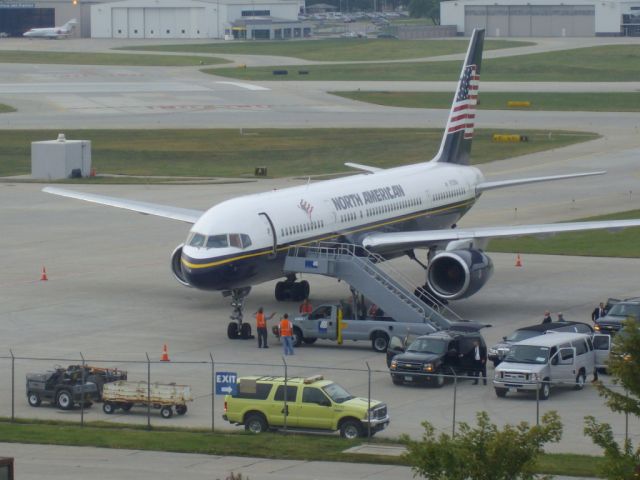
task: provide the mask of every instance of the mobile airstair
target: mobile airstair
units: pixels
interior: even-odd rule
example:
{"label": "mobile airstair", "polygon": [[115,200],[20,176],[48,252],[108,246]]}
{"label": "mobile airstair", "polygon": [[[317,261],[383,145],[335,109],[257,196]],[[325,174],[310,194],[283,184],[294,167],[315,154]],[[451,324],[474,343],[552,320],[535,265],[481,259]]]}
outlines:
{"label": "mobile airstair", "polygon": [[367,298],[373,301],[390,317],[407,322],[429,323],[437,330],[451,329],[463,321],[455,312],[443,304],[429,292],[421,287],[416,288],[411,281],[395,270],[381,256],[367,250],[363,247],[350,244],[321,244],[311,246],[296,246],[289,249],[284,266],[285,273],[300,273],[317,274],[337,278],[344,281]]}

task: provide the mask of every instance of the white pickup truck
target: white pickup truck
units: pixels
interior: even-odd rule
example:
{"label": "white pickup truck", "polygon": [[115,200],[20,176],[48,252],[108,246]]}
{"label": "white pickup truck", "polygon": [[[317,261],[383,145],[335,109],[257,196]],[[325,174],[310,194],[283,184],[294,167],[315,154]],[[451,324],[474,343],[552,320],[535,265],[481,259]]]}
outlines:
{"label": "white pickup truck", "polygon": [[[389,339],[393,336],[404,336],[409,333],[419,335],[431,333],[437,330],[428,322],[402,322],[386,316],[366,316],[362,318],[354,318],[347,309],[345,316],[341,321],[341,340],[359,341],[357,340],[371,341],[372,349],[378,352],[386,352],[389,343]],[[338,341],[339,337],[338,330],[338,317],[339,305],[325,304],[317,307],[310,314],[294,317],[293,324],[294,344],[299,347],[303,343],[312,344],[318,339],[324,339]]]}

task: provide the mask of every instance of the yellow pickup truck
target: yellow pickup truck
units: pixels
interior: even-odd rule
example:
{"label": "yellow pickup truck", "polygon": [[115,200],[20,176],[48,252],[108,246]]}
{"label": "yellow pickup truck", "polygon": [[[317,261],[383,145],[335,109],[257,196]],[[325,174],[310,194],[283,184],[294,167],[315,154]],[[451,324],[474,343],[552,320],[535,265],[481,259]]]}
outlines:
{"label": "yellow pickup truck", "polygon": [[223,419],[237,425],[245,425],[245,430],[255,433],[283,427],[286,423],[287,429],[321,430],[340,431],[342,438],[353,439],[368,435],[370,425],[371,435],[383,429],[390,423],[386,405],[377,400],[354,397],[339,385],[318,375],[310,377],[288,377],[285,386],[285,377],[255,376],[239,377],[238,382],[237,394],[225,396]]}

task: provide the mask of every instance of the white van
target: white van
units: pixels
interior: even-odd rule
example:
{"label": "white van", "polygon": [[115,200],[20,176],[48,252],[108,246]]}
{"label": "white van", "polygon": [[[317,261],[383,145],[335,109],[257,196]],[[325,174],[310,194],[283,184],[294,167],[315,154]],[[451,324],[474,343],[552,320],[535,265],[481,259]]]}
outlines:
{"label": "white van", "polygon": [[496,367],[493,381],[495,390],[498,397],[505,397],[508,392],[531,391],[539,390],[539,398],[543,400],[549,398],[551,386],[568,385],[578,390],[583,388],[588,376],[595,375],[597,365],[596,360],[596,353],[591,336],[586,334],[558,332],[549,333],[518,342],[514,344],[505,360]]}

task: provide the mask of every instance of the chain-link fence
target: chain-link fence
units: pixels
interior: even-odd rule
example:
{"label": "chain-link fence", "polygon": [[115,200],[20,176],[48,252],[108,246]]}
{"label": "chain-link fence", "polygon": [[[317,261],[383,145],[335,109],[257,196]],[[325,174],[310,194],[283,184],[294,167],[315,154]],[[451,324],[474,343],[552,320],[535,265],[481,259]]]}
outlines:
{"label": "chain-link fence", "polygon": [[[556,447],[557,451],[592,453],[601,453],[583,433],[584,417],[590,415],[611,424],[618,441],[629,437],[637,443],[640,436],[640,424],[636,418],[613,413],[606,406],[591,382],[587,382],[578,392],[573,384],[551,384],[550,398],[546,400],[540,395],[542,384],[527,392],[508,390],[505,398],[499,398],[494,390],[492,376],[486,379],[470,376],[415,373],[393,381],[388,370],[372,369],[366,361],[354,368],[344,368],[297,364],[294,357],[283,357],[280,364],[218,361],[213,354],[201,361],[151,361],[147,355],[125,359],[97,359],[80,352],[76,358],[39,358],[18,356],[11,352],[0,357],[0,416],[12,419],[59,419],[77,422],[81,425],[96,421],[147,426],[177,426],[227,430],[238,428],[223,420],[224,397],[216,394],[216,373],[231,372],[239,377],[249,375],[287,377],[306,377],[319,374],[340,384],[357,397],[379,400],[387,404],[391,423],[380,435],[394,437],[405,434],[417,439],[423,434],[422,421],[428,421],[439,431],[455,434],[460,422],[475,423],[476,411],[486,411],[497,425],[525,422],[537,424],[546,411],[555,410],[560,414],[564,427],[563,441]],[[90,405],[77,400],[72,409],[59,409],[56,397],[44,398],[37,408],[27,398],[26,378],[28,374],[50,372],[56,365],[66,369],[70,365],[115,369],[127,372],[128,381],[139,382],[149,388],[156,384],[189,385],[192,398],[185,415],[160,415],[159,403],[153,401],[137,403],[130,409],[106,413],[101,402]],[[607,375],[599,379],[612,388],[622,391]]]}

